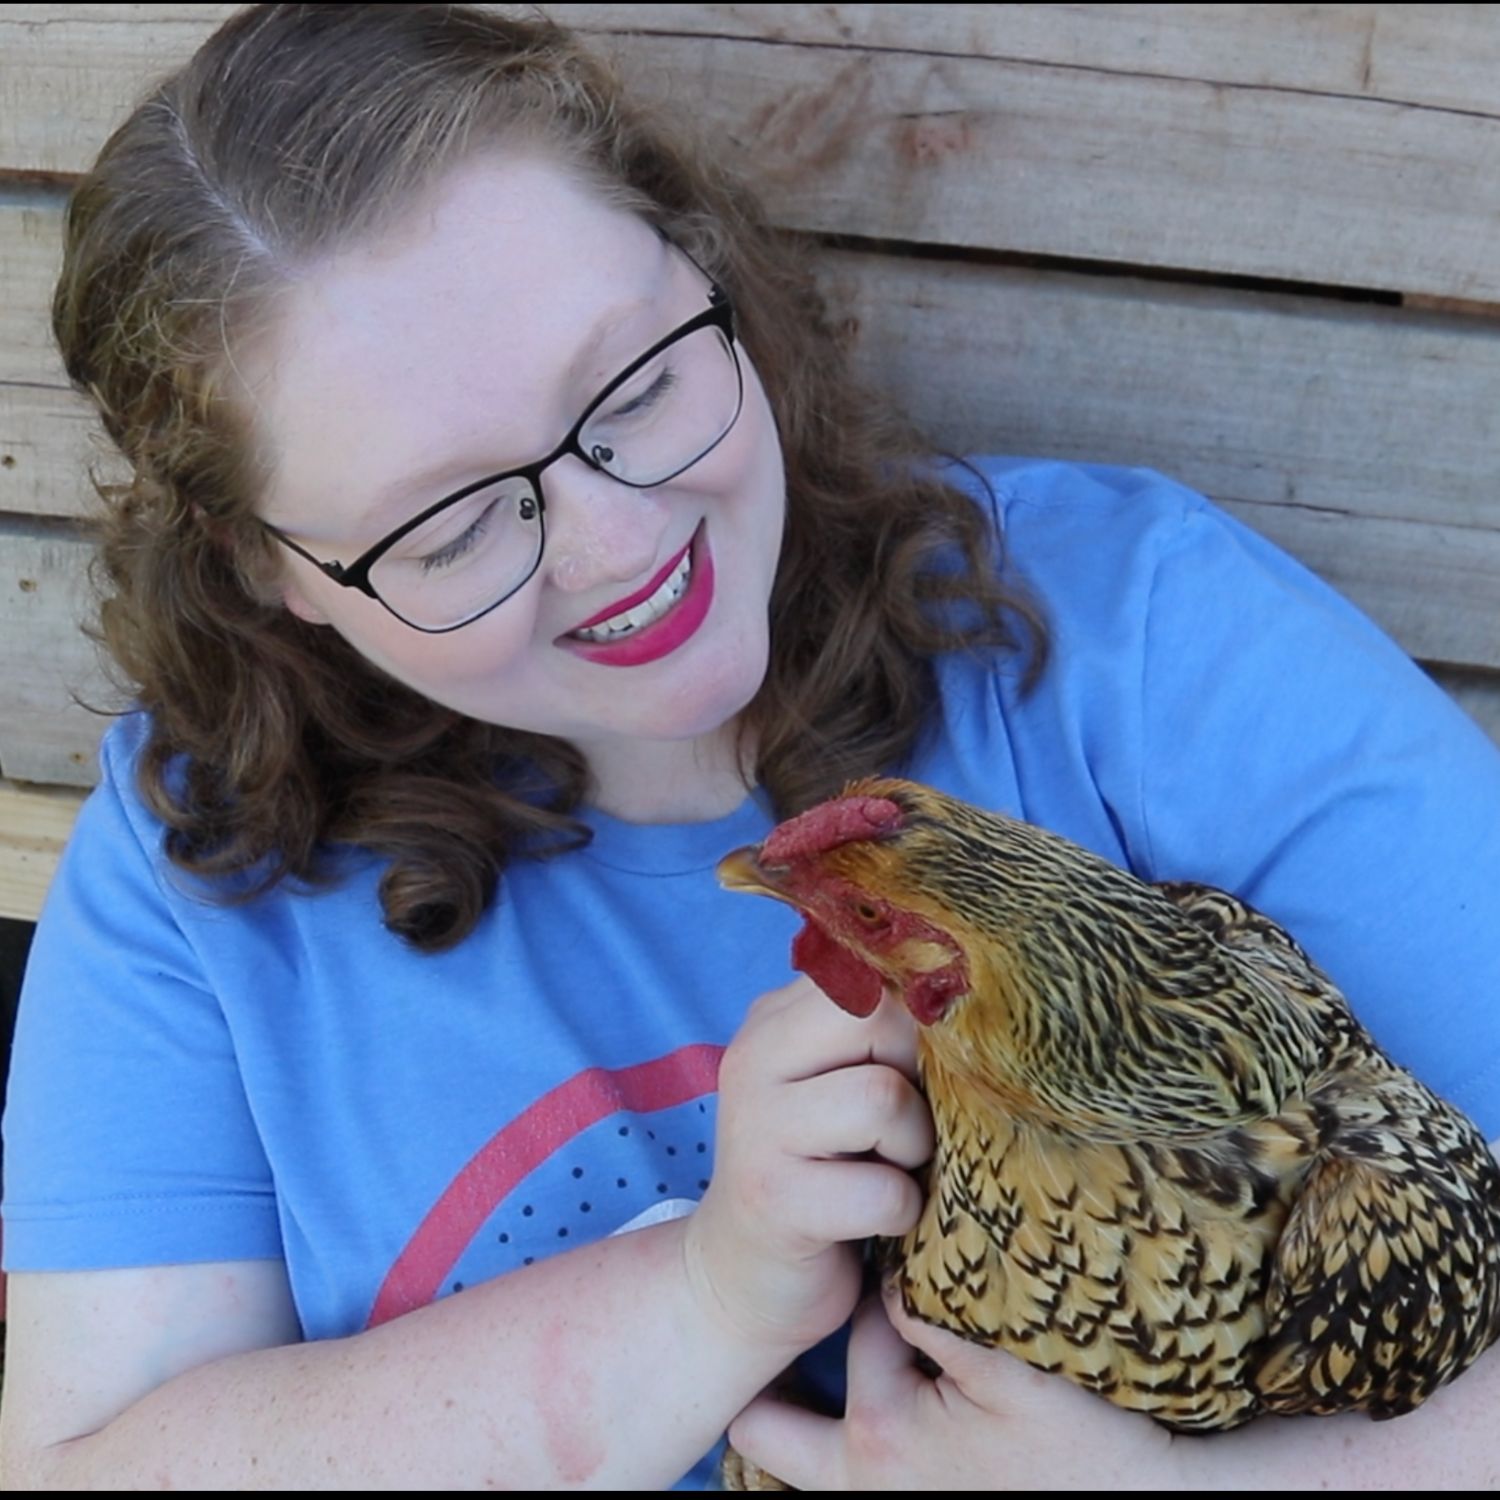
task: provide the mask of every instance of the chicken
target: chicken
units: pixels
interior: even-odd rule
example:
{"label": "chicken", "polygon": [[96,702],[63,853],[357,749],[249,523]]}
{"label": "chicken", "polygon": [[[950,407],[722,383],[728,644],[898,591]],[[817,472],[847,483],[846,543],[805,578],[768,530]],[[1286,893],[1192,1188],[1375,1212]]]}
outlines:
{"label": "chicken", "polygon": [[1000,1347],[1179,1432],[1227,1430],[1264,1413],[1406,1413],[1469,1366],[1500,1332],[1500,1171],[1475,1125],[1383,1055],[1334,986],[1287,933],[1225,892],[1191,883],[1149,885],[1063,838],[901,780],[863,780],[719,863],[722,884],[786,900],[806,916],[792,960],[848,1012],[868,1015],[886,994],[901,998],[918,1024],[918,1064],[938,1137],[923,1215],[892,1256],[907,1311],[980,1344]]}

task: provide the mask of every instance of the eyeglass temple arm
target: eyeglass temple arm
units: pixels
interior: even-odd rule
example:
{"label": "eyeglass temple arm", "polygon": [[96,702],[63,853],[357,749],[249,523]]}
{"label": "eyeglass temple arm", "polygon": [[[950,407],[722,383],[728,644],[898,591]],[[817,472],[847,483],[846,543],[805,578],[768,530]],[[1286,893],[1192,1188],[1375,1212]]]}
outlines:
{"label": "eyeglass temple arm", "polygon": [[311,563],[332,580],[339,583],[346,582],[346,570],[343,564],[337,561],[325,561],[316,557],[280,529],[263,520],[259,523],[275,538],[295,553]]}

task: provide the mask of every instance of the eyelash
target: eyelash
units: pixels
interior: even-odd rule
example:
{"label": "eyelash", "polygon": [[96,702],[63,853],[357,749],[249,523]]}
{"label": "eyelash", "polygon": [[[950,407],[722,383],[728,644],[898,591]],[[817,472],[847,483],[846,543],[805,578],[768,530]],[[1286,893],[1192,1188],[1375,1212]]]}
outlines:
{"label": "eyelash", "polygon": [[483,534],[495,509],[495,501],[491,503],[464,532],[437,552],[418,559],[424,574],[451,565],[475,545]]}
{"label": "eyelash", "polygon": [[654,405],[672,389],[677,382],[677,375],[672,369],[665,369],[645,391],[612,414],[615,418],[635,416],[647,410]]}

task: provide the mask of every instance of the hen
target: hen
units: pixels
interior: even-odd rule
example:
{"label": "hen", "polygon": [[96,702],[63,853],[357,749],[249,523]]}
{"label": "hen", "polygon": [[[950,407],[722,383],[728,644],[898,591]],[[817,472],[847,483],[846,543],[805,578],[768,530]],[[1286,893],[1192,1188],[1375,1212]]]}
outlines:
{"label": "hen", "polygon": [[729,854],[718,867],[724,885],[781,898],[806,916],[792,960],[845,1009],[864,1016],[890,993],[917,1019],[919,1069],[938,1135],[923,1216],[894,1254],[905,1305],[913,1315],[1026,1360],[1181,1432],[1232,1428],[1262,1413],[1407,1412],[1465,1369],[1500,1332],[1500,1171],[1475,1126],[1382,1054],[1331,982],[1284,931],[1225,892],[1194,884],[1149,885],[1062,838],[905,781],[869,780],[777,827],[761,845]]}

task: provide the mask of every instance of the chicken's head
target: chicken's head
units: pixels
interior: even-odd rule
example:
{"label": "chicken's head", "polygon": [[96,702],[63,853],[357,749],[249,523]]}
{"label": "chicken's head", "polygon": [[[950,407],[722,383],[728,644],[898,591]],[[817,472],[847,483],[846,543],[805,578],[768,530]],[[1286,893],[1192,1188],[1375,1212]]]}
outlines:
{"label": "chicken's head", "polygon": [[[918,1054],[985,1093],[999,1108],[1127,1136],[1145,1121],[1192,1126],[1274,1112],[1294,1076],[1252,1038],[1268,1036],[1286,1019],[1283,990],[1215,937],[1214,924],[1190,914],[1167,893],[1057,834],[904,780],[867,779],[776,827],[759,846],[737,850],[717,870],[726,887],[778,897],[801,911],[807,922],[793,946],[793,962],[848,1012],[868,1016],[886,993],[901,999],[919,1024]],[[1311,1031],[1297,1046],[1317,1052],[1311,1010],[1293,1007]]]}
{"label": "chicken's head", "polygon": [[941,900],[913,885],[908,856],[917,815],[910,794],[924,790],[907,783],[884,780],[857,783],[842,794],[779,825],[760,845],[735,850],[718,864],[718,877],[727,888],[772,896],[798,908],[807,922],[793,943],[792,961],[844,1009],[860,1017],[871,1014],[887,991],[901,998],[919,1024],[938,1022],[971,985],[964,949],[947,925]]}

